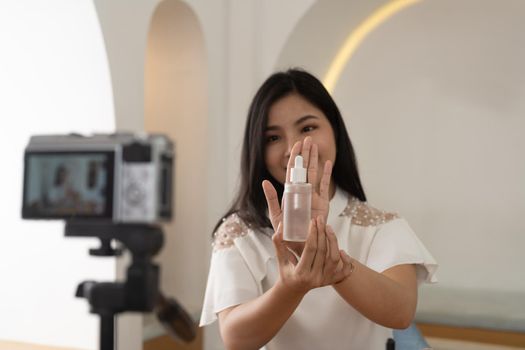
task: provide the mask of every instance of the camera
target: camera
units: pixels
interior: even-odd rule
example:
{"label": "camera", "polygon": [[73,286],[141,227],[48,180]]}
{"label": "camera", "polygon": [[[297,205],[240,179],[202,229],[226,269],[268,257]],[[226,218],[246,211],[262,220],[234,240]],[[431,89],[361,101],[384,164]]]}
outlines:
{"label": "camera", "polygon": [[126,279],[116,282],[84,281],[77,286],[76,296],[87,299],[90,305],[90,312],[100,315],[100,350],[114,350],[115,322],[117,314],[128,311],[149,312],[155,310],[160,321],[169,333],[185,341],[192,341],[196,335],[196,327],[190,315],[172,298],[166,298],[159,289],[160,267],[152,262],[152,257],[161,250],[164,240],[164,235],[158,222],[171,219],[174,152],[174,145],[166,136],[159,134],[128,133],[84,135],[77,134],[32,136],[24,152],[24,171],[22,215],[23,219],[65,219],[65,237],[95,237],[100,239],[100,248],[90,249],[89,254],[95,256],[116,256],[122,253],[122,249],[114,249],[111,243],[118,240],[131,254],[131,262],[126,271]]}
{"label": "camera", "polygon": [[26,219],[82,219],[118,223],[152,223],[171,219],[172,211],[172,181],[174,154],[174,146],[166,136],[159,134],[115,133],[85,136],[78,134],[56,135],[37,135],[31,137],[24,154],[24,180],[22,217]]}

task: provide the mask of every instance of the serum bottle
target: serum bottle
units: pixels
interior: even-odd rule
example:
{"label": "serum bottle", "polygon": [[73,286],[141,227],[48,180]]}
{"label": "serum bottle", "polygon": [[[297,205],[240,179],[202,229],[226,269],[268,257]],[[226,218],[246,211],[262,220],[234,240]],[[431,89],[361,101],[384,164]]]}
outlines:
{"label": "serum bottle", "polygon": [[291,170],[290,182],[285,184],[283,199],[283,236],[284,240],[289,241],[304,242],[307,236],[310,223],[311,213],[311,205],[312,185],[306,182],[306,170],[303,165],[303,157],[299,155],[295,159],[294,167]]}

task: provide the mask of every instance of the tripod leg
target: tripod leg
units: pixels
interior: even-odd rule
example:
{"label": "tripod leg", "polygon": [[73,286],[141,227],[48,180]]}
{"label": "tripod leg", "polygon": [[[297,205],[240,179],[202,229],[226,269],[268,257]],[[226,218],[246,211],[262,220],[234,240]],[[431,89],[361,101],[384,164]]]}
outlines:
{"label": "tripod leg", "polygon": [[111,315],[100,315],[100,350],[114,350],[114,329],[115,317],[112,313]]}

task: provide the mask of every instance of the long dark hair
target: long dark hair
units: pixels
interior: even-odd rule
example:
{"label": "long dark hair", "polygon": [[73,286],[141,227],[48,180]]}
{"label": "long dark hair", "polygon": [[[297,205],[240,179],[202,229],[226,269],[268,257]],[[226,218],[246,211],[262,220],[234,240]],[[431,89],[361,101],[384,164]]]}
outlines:
{"label": "long dark hair", "polygon": [[[336,159],[333,167],[332,178],[336,185],[361,201],[367,201],[360,179],[355,154],[343,120],[338,108],[328,92],[318,79],[306,71],[299,69],[290,69],[286,71],[274,73],[264,82],[255,95],[249,109],[245,130],[241,158],[241,181],[239,189],[231,207],[223,217],[223,219],[235,212],[250,228],[257,229],[271,227],[271,223],[266,214],[267,206],[262,186],[262,180],[268,179],[276,189],[281,202],[284,187],[266,169],[264,157],[265,145],[265,133],[270,107],[278,100],[294,92],[300,95],[322,111],[329,121],[334,132],[336,148]],[[223,220],[219,220],[214,230],[218,228]]]}

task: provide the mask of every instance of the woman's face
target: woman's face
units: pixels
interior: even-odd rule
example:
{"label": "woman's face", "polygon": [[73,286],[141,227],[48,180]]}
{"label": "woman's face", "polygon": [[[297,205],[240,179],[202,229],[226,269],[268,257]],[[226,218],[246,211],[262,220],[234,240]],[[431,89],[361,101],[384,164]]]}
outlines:
{"label": "woman's face", "polygon": [[331,160],[334,165],[336,154],[336,149],[334,133],[330,123],[324,113],[299,94],[293,93],[278,100],[271,106],[268,116],[268,122],[265,132],[265,164],[270,174],[280,183],[284,184],[286,179],[286,169],[291,150],[293,146],[297,141],[301,141],[309,135],[312,139],[312,144],[317,144],[319,153],[318,176],[315,183],[317,188],[322,174],[322,170],[326,161]]}

